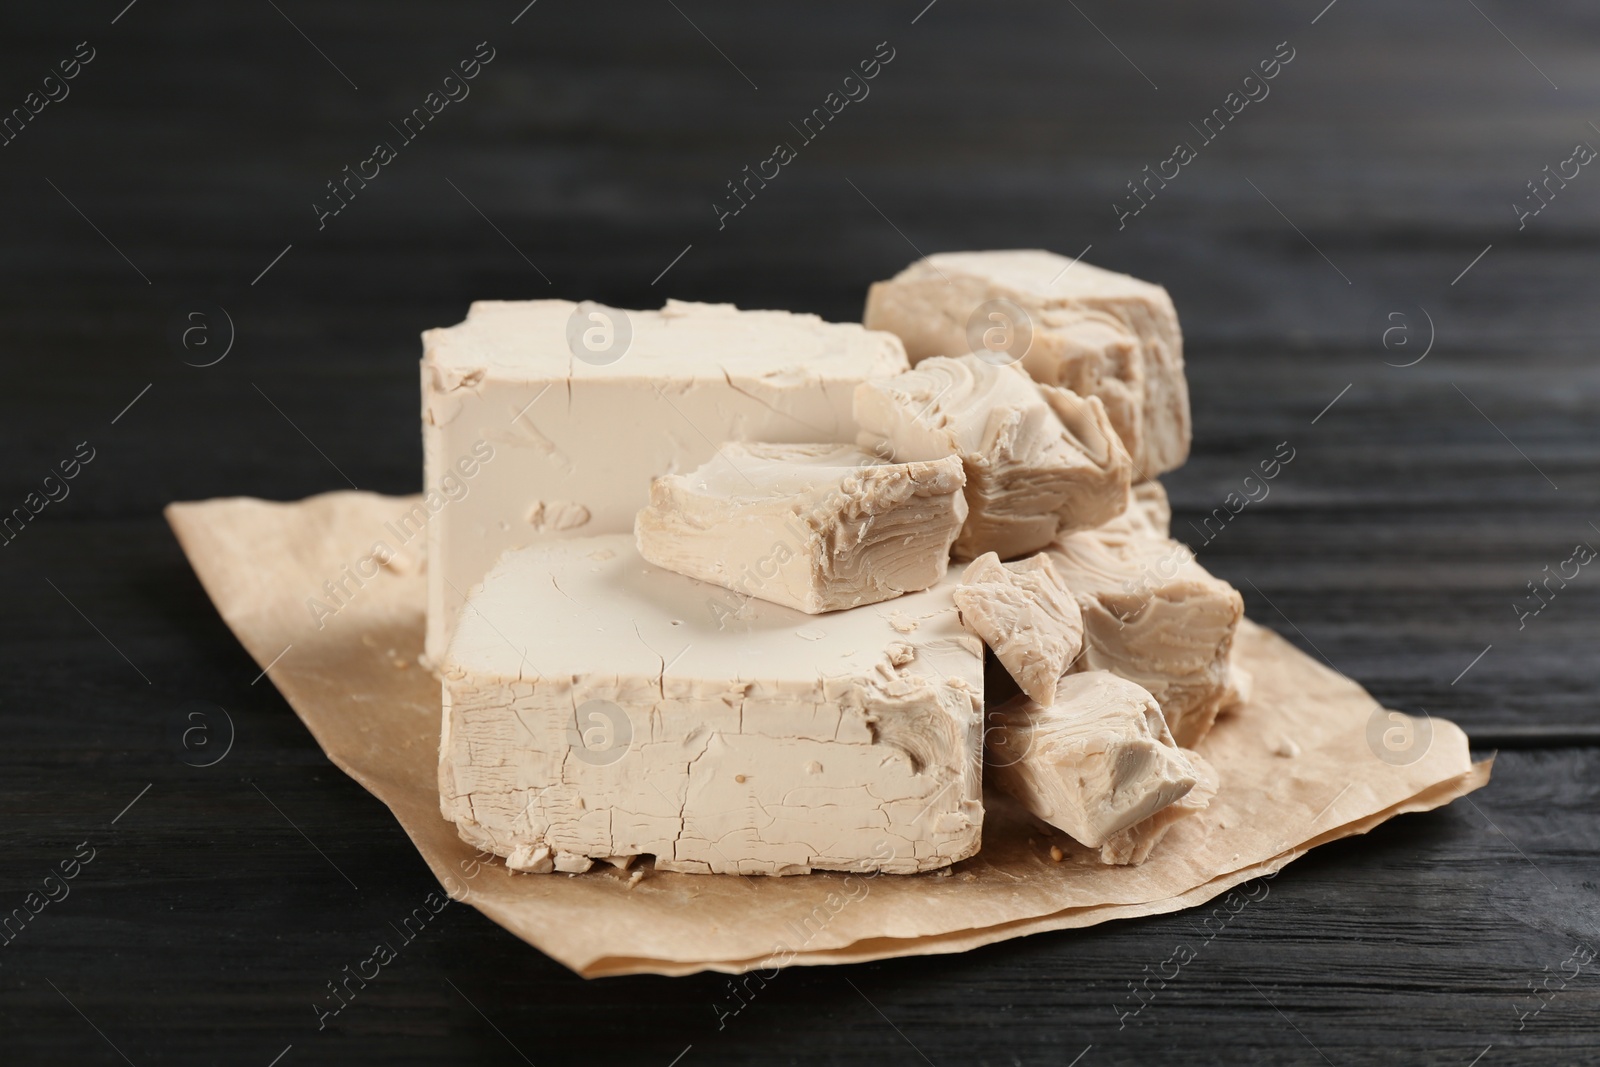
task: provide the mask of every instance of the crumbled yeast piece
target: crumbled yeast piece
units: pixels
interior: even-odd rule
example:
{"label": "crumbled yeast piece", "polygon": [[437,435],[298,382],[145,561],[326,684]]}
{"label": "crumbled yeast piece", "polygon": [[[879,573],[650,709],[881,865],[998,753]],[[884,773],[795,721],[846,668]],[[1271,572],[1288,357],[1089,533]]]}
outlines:
{"label": "crumbled yeast piece", "polygon": [[1172,827],[1182,820],[1204,811],[1215,797],[1219,783],[1218,775],[1213,767],[1194,751],[1182,749],[1195,778],[1195,786],[1181,798],[1148,818],[1110,836],[1101,846],[1101,861],[1111,865],[1129,865],[1143,863]]}
{"label": "crumbled yeast piece", "polygon": [[[1112,423],[1102,400],[1091,395],[1080,394],[1061,386],[1037,383],[1039,393],[1062,423],[1073,445],[1103,471],[1118,471],[1119,477],[1105,480],[1102,491],[1109,495],[1115,491],[1126,497],[1120,472],[1127,471],[1131,482],[1133,468],[1130,455]],[[1112,510],[1121,506],[1108,503],[1105,507]]]}
{"label": "crumbled yeast piece", "polygon": [[554,869],[559,872],[580,874],[588,871],[593,866],[593,859],[580,854],[564,851],[556,852],[554,863]]}
{"label": "crumbled yeast piece", "polygon": [[864,321],[869,328],[891,331],[902,338],[912,363],[937,355],[954,356],[973,352],[971,322],[1003,300],[1022,313],[1026,321],[1008,324],[1026,350],[1019,354],[1021,366],[1039,382],[1067,387],[1079,395],[1100,397],[1141,478],[1149,478],[1180,466],[1187,458],[1191,434],[1188,391],[1183,372],[1182,339],[1173,302],[1162,287],[1041,250],[937,253],[913,264],[892,279],[875,283],[869,292]]}
{"label": "crumbled yeast piece", "polygon": [[651,486],[650,505],[639,512],[634,526],[638,551],[650,563],[745,594],[814,614],[879,602],[928,588],[945,576],[951,546],[967,516],[963,469],[958,458],[891,464],[848,444],[727,444],[708,463],[689,474],[658,477]]}
{"label": "crumbled yeast piece", "polygon": [[1130,507],[1122,516],[1099,528],[1066,535],[1047,550],[1083,613],[1086,646],[1078,664],[1082,670],[1109,670],[1142,686],[1156,698],[1179,745],[1192,748],[1209,731],[1221,709],[1238,694],[1230,692],[1230,658],[1234,635],[1243,611],[1243,601],[1236,589],[1206,572],[1186,546],[1158,534],[1139,507]]}
{"label": "crumbled yeast piece", "polygon": [[1026,695],[1041,705],[1053,703],[1059,681],[1068,671],[1084,646],[1081,610],[1045,552],[1013,563],[1002,563],[994,553],[986,553],[967,567],[953,595],[963,622],[986,643]]}
{"label": "crumbled yeast piece", "polygon": [[1074,424],[1087,441],[1065,426],[1033,382],[1014,368],[997,366],[971,355],[955,359],[932,357],[908,373],[863,383],[856,391],[854,410],[860,429],[858,444],[873,453],[900,462],[960,456],[966,471],[967,519],[953,549],[958,557],[970,559],[989,551],[1008,559],[1041,549],[1062,532],[1093,527],[1117,515],[1126,505],[1132,470],[1125,450],[1106,424],[1103,407],[1097,399],[1072,398],[1083,411]]}
{"label": "crumbled yeast piece", "polygon": [[1165,489],[1159,481],[1151,479],[1133,484],[1133,505],[1139,508],[1146,522],[1157,535],[1163,537],[1170,537],[1171,515],[1171,506]]}
{"label": "crumbled yeast piece", "polygon": [[1104,671],[1089,671],[1063,678],[1053,703],[1042,705],[1023,694],[991,711],[986,739],[992,782],[1022,803],[1031,813],[1089,847],[1100,848],[1187,796],[1198,780],[1188,754],[1176,746],[1155,699],[1140,686]]}
{"label": "crumbled yeast piece", "polygon": [[732,306],[669,301],[662,310],[626,311],[560,300],[475,302],[462,323],[423,334],[422,374],[425,496],[410,513],[378,534],[394,550],[427,544],[429,605],[426,649],[431,662],[441,662],[465,598],[506,550],[569,537],[630,532],[655,476],[694,468],[712,458],[716,442],[735,440],[852,442],[856,431],[850,409],[859,382],[898,373],[909,367],[899,340],[891,335],[784,311],[742,311]]}
{"label": "crumbled yeast piece", "polygon": [[[870,605],[820,618],[756,599],[735,619],[718,610],[727,592],[643,561],[626,534],[548,542],[507,553],[470,598],[442,668],[444,721],[439,768],[440,808],[466,841],[506,857],[509,868],[531,872],[578,871],[592,860],[651,855],[654,869],[696,873],[799,874],[818,869],[907,873],[937,869],[976,853],[981,835],[982,645],[961,626],[951,596],[954,577],[892,603],[921,621],[908,635],[890,628],[891,605]],[[799,628],[814,629],[816,640],[796,640]]]}
{"label": "crumbled yeast piece", "polygon": [[532,844],[524,843],[501,853],[505,858],[507,867],[513,871],[521,873],[550,873],[555,869],[553,856],[550,847],[544,843]]}

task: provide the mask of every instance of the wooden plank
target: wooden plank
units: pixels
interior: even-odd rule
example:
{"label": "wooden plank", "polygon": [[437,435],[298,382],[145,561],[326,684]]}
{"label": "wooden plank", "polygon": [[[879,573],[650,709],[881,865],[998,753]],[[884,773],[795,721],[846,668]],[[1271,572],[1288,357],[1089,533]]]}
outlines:
{"label": "wooden plank", "polygon": [[[1592,282],[1600,209],[1587,167],[1520,229],[1512,203],[1593,130],[1592,12],[1577,3],[1267,5],[846,4],[597,6],[500,4],[138,5],[35,5],[7,13],[5,109],[87,38],[97,57],[0,155],[7,221],[0,317],[12,374],[0,399],[0,510],[18,506],[85,440],[97,457],[0,557],[0,700],[9,730],[0,760],[4,906],[15,906],[85,839],[97,857],[1,954],[0,1021],[17,1062],[91,1061],[216,1062],[318,1062],[560,1062],[620,1051],[643,1062],[1076,1063],[1509,1063],[1594,1062],[1598,981],[1589,966],[1521,1030],[1529,988],[1600,937],[1593,920],[1596,590],[1587,569],[1520,627],[1515,606],[1600,518]],[[313,1004],[433,887],[388,814],[328,763],[220,624],[156,515],[168,500],[240,493],[287,499],[348,485],[399,493],[417,486],[417,333],[459,319],[470,299],[558,296],[649,307],[669,296],[858,316],[865,287],[927,250],[1038,245],[1159,281],[1173,291],[1187,336],[1197,440],[1192,462],[1169,477],[1179,532],[1194,531],[1282,441],[1297,451],[1267,497],[1196,541],[1203,563],[1243,589],[1251,615],[1332,661],[1390,705],[1450,716],[1506,752],[1484,794],[1319,852],[1281,875],[1123,1028],[1130,983],[1203,934],[1186,914],[995,946],[967,956],[782,974],[718,1029],[726,979],[577,981],[471,911],[451,906],[320,1033]],[[479,79],[320,231],[311,204],[483,39],[498,51]],[[1112,203],[1284,39],[1297,51],[1271,89],[1120,229]],[[719,230],[713,203],[885,39],[896,58],[783,173]],[[238,329],[235,349],[216,367],[186,367],[168,326],[201,301],[226,306]],[[195,767],[183,733],[202,721],[220,736],[219,707],[233,717],[236,747],[214,768]]]}

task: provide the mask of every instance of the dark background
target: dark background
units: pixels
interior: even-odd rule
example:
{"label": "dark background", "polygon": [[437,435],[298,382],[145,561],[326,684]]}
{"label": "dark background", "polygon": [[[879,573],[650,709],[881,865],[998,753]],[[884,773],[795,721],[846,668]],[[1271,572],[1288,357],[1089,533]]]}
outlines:
{"label": "dark background", "polygon": [[[0,555],[0,913],[13,909],[86,839],[96,857],[0,954],[0,1060],[9,1063],[563,1063],[615,1057],[630,1063],[1071,1064],[1600,1063],[1600,962],[1562,972],[1575,949],[1597,947],[1597,582],[1586,570],[1519,629],[1517,604],[1584,539],[1600,546],[1596,267],[1600,174],[1586,167],[1518,230],[1528,182],[1600,139],[1600,10],[1577,2],[1302,0],[1292,3],[711,3],[494,3],[95,2],[8,6],[0,35],[0,110],[15,107],[86,39],[96,57],[1,153],[1,511],[10,511],[85,440],[96,458]],[[868,283],[938,249],[1093,246],[1086,259],[1167,285],[1187,333],[1195,457],[1169,478],[1180,536],[1285,440],[1297,458],[1200,556],[1243,591],[1250,614],[1363,683],[1388,706],[1452,717],[1499,757],[1490,787],[1439,812],[1407,817],[1296,862],[1128,1025],[1129,987],[1197,934],[1185,913],[1015,941],[963,955],[784,972],[719,1030],[713,1003],[732,1004],[721,976],[579,980],[465,906],[451,907],[322,1032],[311,1004],[436,885],[387,810],[331,766],[212,611],[159,514],[166,502],[240,493],[285,500],[352,485],[395,494],[419,487],[418,331],[459,321],[471,299],[553,296],[648,308],[671,296],[858,317]],[[711,204],[885,39],[896,52],[870,89],[721,232]],[[322,231],[310,205],[485,40],[496,53],[481,75]],[[1212,144],[1120,231],[1112,203],[1285,40],[1296,57]],[[227,758],[205,769],[183,735],[192,711],[221,705],[237,731]],[[225,307],[237,339],[214,367],[227,327],[211,312],[209,350],[174,344],[171,324],[207,304]]]}

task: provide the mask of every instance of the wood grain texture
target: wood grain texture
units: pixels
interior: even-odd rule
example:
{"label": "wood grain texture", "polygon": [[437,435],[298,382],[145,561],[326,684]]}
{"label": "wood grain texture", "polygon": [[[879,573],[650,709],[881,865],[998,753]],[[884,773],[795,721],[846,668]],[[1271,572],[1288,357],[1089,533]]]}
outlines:
{"label": "wood grain texture", "polygon": [[[0,512],[19,505],[84,440],[96,458],[0,555],[0,703],[9,731],[0,758],[0,912],[15,906],[85,839],[96,857],[0,954],[0,1046],[20,1062],[272,1063],[351,1062],[573,1063],[615,1049],[642,1063],[1052,1063],[1141,1063],[1179,1053],[1201,1063],[1599,1063],[1600,972],[1587,968],[1520,1030],[1529,987],[1595,940],[1597,581],[1587,570],[1520,629],[1514,605],[1582,539],[1600,545],[1594,270],[1600,239],[1600,177],[1586,168],[1520,229],[1512,204],[1581,140],[1600,145],[1600,16],[1581,3],[1083,4],[560,4],[219,4],[98,1],[8,10],[0,40],[0,113],[18,105],[85,39],[96,58],[0,152],[6,227],[0,307],[9,388],[0,394]],[[1120,1031],[1128,985],[1196,936],[1200,916],[1178,915],[996,946],[963,957],[781,974],[719,1031],[714,1004],[733,1005],[723,979],[578,981],[469,910],[450,907],[322,1032],[310,1004],[434,886],[382,806],[331,767],[216,618],[157,515],[167,501],[242,493],[286,500],[350,484],[395,493],[418,485],[417,333],[459,319],[470,299],[552,295],[647,307],[672,296],[858,317],[866,285],[932,250],[1043,245],[1073,255],[1092,244],[1088,260],[1166,284],[1184,320],[1195,416],[1195,457],[1169,478],[1178,532],[1201,523],[1281,441],[1297,450],[1270,493],[1198,548],[1203,563],[1241,588],[1250,613],[1399,707],[1451,716],[1486,744],[1516,745],[1474,803],[1400,821],[1294,864]],[[321,231],[310,204],[483,41],[497,51],[465,100],[449,106]],[[722,230],[711,205],[883,40],[896,52],[870,89]],[[1271,88],[1120,230],[1112,204],[1283,40],[1296,51]],[[198,301],[225,306],[238,330],[229,358],[202,370],[168,332]],[[235,746],[214,768],[191,767],[197,721],[221,735],[218,706],[233,717]]]}

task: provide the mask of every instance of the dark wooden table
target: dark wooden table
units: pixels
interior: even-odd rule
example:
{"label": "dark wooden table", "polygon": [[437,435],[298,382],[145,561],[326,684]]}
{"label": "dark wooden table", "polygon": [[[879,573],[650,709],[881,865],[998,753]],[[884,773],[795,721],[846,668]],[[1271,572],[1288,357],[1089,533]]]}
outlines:
{"label": "dark wooden table", "polygon": [[[55,897],[0,948],[0,1059],[9,1064],[567,1063],[1134,1064],[1600,1064],[1600,963],[1573,963],[1598,946],[1600,577],[1586,569],[1538,606],[1527,588],[1599,536],[1599,175],[1573,159],[1575,144],[1600,145],[1600,12],[1578,2],[1030,3],[572,3],[94,2],[10,7],[0,37],[0,108],[17,108],[0,151],[4,204],[0,510],[64,490],[1,549],[0,915],[48,889]],[[211,609],[158,513],[168,501],[239,493],[287,500],[348,485],[397,493],[418,487],[417,333],[459,320],[470,299],[556,296],[652,307],[668,296],[858,317],[866,285],[934,249],[1046,246],[1166,284],[1184,319],[1195,415],[1195,458],[1168,479],[1182,533],[1285,440],[1297,456],[1271,490],[1199,551],[1205,564],[1243,589],[1250,614],[1363,683],[1390,706],[1452,717],[1499,757],[1492,785],[1465,801],[1326,848],[1295,864],[1134,1017],[1129,986],[1200,934],[1185,914],[1029,938],[958,956],[784,972],[718,1029],[725,978],[579,980],[466,907],[452,907],[320,1032],[313,1002],[435,884],[387,810],[329,764]],[[719,229],[715,203],[863,60],[891,48],[893,59],[774,182]],[[393,129],[473,53],[493,57],[412,140]],[[1196,128],[1265,59],[1293,57],[1210,142]],[[197,768],[193,711],[229,710],[236,734],[225,759]],[[1134,215],[1127,186],[1183,140],[1196,155]],[[334,216],[326,187],[382,141],[397,152]],[[64,461],[93,453],[68,484],[44,481]]]}

